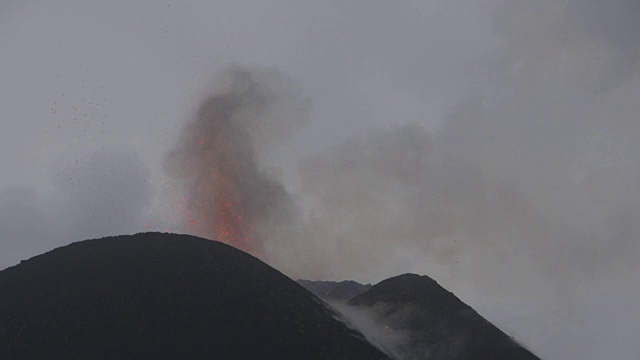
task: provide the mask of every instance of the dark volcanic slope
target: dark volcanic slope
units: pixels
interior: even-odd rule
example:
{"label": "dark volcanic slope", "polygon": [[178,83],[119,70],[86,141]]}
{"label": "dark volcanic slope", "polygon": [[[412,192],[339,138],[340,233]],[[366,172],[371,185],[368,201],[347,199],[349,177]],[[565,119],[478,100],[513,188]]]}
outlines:
{"label": "dark volcanic slope", "polygon": [[361,336],[334,319],[315,296],[282,274],[253,257],[224,244],[190,236],[150,233],[78,242],[33,258],[0,272],[0,359],[141,359],[373,359],[385,358],[383,354],[363,340]]}
{"label": "dark volcanic slope", "polygon": [[405,359],[494,360],[530,360],[539,359],[481,316],[475,311],[429,277],[410,274],[406,274],[385,280],[375,285],[365,292],[349,301],[350,305],[372,309],[380,322],[393,331],[399,331],[408,335],[408,341],[393,349]]}
{"label": "dark volcanic slope", "polygon": [[301,280],[296,281],[322,299],[326,301],[346,301],[368,290],[372,286],[369,284],[361,284],[355,281],[347,280],[338,282],[334,281],[323,281]]}

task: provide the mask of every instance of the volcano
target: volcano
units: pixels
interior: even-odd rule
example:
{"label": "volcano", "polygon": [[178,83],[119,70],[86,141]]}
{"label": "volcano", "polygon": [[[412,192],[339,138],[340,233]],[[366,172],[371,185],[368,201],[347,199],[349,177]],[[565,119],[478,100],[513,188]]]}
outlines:
{"label": "volcano", "polygon": [[[378,326],[388,333],[385,337],[394,336],[402,340],[384,345],[387,351],[404,360],[431,359],[472,360],[538,360],[540,359],[481,316],[477,312],[431,278],[414,274],[405,274],[384,280],[373,286],[359,284],[355,282],[324,282],[298,281],[329,303],[338,300],[337,308],[363,311],[373,317]],[[343,295],[350,291],[358,294],[345,301]],[[386,339],[374,336],[370,340],[384,344]]]}
{"label": "volcano", "polygon": [[[297,283],[253,256],[223,243],[187,235],[146,233],[130,236],[120,236],[77,242],[35,257],[0,272],[0,359],[282,359],[374,359],[533,360],[538,358],[429,277],[410,274],[390,278],[372,286],[350,281],[333,282],[301,280]],[[364,312],[395,341],[391,342],[370,333],[368,327],[349,318],[349,313],[341,314],[328,303],[343,311],[346,307]]]}
{"label": "volcano", "polygon": [[191,236],[155,233],[147,233],[77,242],[35,257],[0,272],[0,359],[324,359],[387,359],[386,355],[366,341],[361,334],[337,320],[338,316],[313,294],[281,273],[252,256],[225,244]]}

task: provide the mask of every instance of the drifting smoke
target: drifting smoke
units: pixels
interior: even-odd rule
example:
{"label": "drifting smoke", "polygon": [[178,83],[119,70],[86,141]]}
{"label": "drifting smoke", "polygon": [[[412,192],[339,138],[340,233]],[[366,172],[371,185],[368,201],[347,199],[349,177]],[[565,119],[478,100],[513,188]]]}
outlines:
{"label": "drifting smoke", "polygon": [[[419,126],[407,125],[353,138],[337,149],[302,160],[301,167],[302,188],[313,204],[307,234],[316,245],[300,270],[310,277],[341,278],[344,274],[367,281],[392,273],[414,272],[432,275],[544,358],[634,358],[638,348],[632,341],[619,346],[626,333],[639,334],[640,316],[621,317],[619,313],[631,314],[640,297],[638,278],[640,222],[640,128],[638,100],[640,93],[638,23],[634,21],[640,14],[637,2],[618,1],[610,9],[635,37],[605,22],[596,26],[587,20],[603,9],[594,2],[508,1],[495,9],[494,24],[501,43],[485,64],[490,71],[477,74],[474,89],[451,110],[440,132],[431,136]],[[601,331],[614,321],[620,329],[607,336]],[[594,324],[593,312],[611,314]],[[625,310],[616,310],[619,303],[626,303]]]}
{"label": "drifting smoke", "polygon": [[[330,305],[340,313],[341,317],[337,318],[346,324],[362,333],[369,342],[380,349],[387,354],[398,360],[408,360],[401,355],[403,351],[409,349],[411,345],[409,342],[410,336],[410,332],[393,329],[379,321],[379,317],[374,310],[360,307],[349,306],[348,304],[332,302]],[[405,312],[411,315],[411,310]],[[405,313],[404,309],[399,311]]]}
{"label": "drifting smoke", "polygon": [[297,211],[292,198],[283,185],[273,179],[265,165],[269,153],[275,149],[279,143],[287,139],[303,121],[307,109],[306,102],[296,98],[295,88],[291,81],[274,71],[233,68],[221,75],[217,80],[212,94],[203,101],[193,119],[186,127],[176,148],[168,154],[165,160],[165,166],[169,175],[177,179],[186,192],[186,197],[180,200],[178,205],[183,212],[186,231],[212,239],[216,239],[256,255],[264,255],[266,243],[271,239],[287,237],[295,228]]}

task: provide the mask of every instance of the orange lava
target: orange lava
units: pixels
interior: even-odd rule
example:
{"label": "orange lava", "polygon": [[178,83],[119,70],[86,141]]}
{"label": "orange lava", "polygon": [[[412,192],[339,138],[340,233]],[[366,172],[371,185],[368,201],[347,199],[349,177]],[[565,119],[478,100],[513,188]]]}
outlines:
{"label": "orange lava", "polygon": [[206,170],[198,169],[196,178],[190,179],[190,196],[186,199],[182,198],[178,200],[178,208],[182,213],[184,220],[183,231],[199,236],[220,241],[257,256],[260,254],[259,247],[254,241],[256,229],[251,212],[245,206],[248,202],[242,189],[241,180],[251,177],[247,174],[246,157],[233,151],[237,148],[234,143],[238,139],[225,137],[225,129],[222,125],[219,129],[208,129],[207,136],[203,138],[202,129],[193,129],[192,136],[186,139],[190,153],[198,159],[198,166],[206,166]]}

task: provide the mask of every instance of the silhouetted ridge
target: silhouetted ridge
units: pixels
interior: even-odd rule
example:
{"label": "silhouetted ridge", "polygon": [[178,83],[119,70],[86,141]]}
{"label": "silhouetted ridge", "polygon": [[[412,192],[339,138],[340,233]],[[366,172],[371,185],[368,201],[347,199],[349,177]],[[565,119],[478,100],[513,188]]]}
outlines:
{"label": "silhouetted ridge", "polygon": [[375,302],[400,303],[404,304],[409,303],[419,306],[428,307],[435,310],[448,312],[452,311],[473,310],[460,300],[452,293],[440,286],[436,281],[425,275],[408,274],[404,274],[384,280],[372,287],[363,294],[354,298],[350,301],[351,304],[366,305],[371,305]]}
{"label": "silhouetted ridge", "polygon": [[370,288],[371,284],[361,284],[355,281],[349,280],[335,282],[337,281],[323,281],[301,280],[297,280],[298,283],[324,300],[329,301],[346,301],[362,293]]}
{"label": "silhouetted ridge", "polygon": [[0,358],[5,359],[142,359],[378,359],[386,356],[365,341],[361,335],[337,321],[315,296],[276,270],[247,254],[221,243],[186,235],[149,233],[78,242],[30,259],[0,272]]}
{"label": "silhouetted ridge", "polygon": [[384,280],[349,301],[349,305],[371,309],[379,321],[392,331],[400,331],[409,335],[407,342],[394,350],[406,359],[496,360],[532,360],[538,358],[520,345],[465,304],[453,294],[440,286],[436,281],[428,277],[411,274],[405,274]]}

